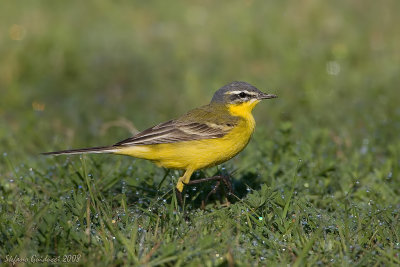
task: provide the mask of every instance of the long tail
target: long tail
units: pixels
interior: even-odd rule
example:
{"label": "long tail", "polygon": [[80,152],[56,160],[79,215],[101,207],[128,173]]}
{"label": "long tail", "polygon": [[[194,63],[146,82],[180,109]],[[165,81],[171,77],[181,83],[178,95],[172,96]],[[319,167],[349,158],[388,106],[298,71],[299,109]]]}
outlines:
{"label": "long tail", "polygon": [[76,154],[95,153],[112,153],[118,151],[118,147],[116,146],[106,146],[102,147],[97,147],[78,149],[66,150],[50,152],[40,153],[43,155],[58,155],[69,154],[71,155]]}

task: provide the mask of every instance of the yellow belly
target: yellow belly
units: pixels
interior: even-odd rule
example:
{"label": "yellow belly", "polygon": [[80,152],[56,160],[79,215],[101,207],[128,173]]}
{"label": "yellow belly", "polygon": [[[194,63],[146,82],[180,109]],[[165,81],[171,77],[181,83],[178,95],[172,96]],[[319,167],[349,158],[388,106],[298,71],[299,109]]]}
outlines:
{"label": "yellow belly", "polygon": [[244,120],[237,125],[232,131],[221,138],[213,139],[206,139],[173,143],[150,145],[142,145],[123,148],[115,153],[150,160],[154,162],[158,165],[166,168],[179,169],[190,169],[195,170],[216,165],[226,161],[230,159],[246,147],[254,130],[255,123],[252,117],[248,120]]}

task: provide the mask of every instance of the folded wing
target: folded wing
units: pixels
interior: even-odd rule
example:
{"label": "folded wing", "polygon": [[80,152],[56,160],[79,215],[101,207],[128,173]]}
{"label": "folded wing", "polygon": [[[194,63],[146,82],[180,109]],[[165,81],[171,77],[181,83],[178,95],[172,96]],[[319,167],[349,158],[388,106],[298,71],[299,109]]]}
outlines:
{"label": "folded wing", "polygon": [[237,125],[238,118],[232,116],[224,110],[219,110],[216,112],[215,108],[210,108],[209,105],[198,109],[193,110],[180,118],[176,120],[172,120],[162,123],[143,131],[132,137],[117,143],[113,146],[149,145],[156,144],[171,143],[205,139],[221,138],[229,132],[233,127]]}

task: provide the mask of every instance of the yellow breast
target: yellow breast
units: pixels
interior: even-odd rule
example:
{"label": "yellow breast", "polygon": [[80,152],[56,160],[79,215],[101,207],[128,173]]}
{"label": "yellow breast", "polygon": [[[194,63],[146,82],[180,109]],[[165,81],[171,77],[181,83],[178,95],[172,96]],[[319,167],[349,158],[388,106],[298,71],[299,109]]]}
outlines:
{"label": "yellow breast", "polygon": [[245,103],[228,107],[229,111],[233,116],[237,116],[241,118],[238,124],[227,134],[221,138],[197,140],[163,144],[134,146],[126,148],[122,151],[116,153],[123,154],[145,159],[151,160],[158,165],[166,168],[179,169],[190,169],[195,170],[216,165],[226,161],[230,159],[245,148],[249,141],[255,127],[255,122],[253,117],[251,111],[257,103],[255,102],[249,103]]}

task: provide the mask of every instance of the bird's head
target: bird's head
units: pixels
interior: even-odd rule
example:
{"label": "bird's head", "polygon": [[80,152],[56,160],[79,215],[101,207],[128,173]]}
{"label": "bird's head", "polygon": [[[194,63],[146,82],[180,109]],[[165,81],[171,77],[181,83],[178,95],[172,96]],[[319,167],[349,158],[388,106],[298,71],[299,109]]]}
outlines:
{"label": "bird's head", "polygon": [[264,99],[269,99],[278,97],[276,95],[264,93],[255,87],[248,83],[240,81],[235,81],[224,86],[217,90],[212,98],[211,103],[218,103],[223,104],[231,108],[237,108],[245,110],[250,112],[255,106],[259,102]]}

